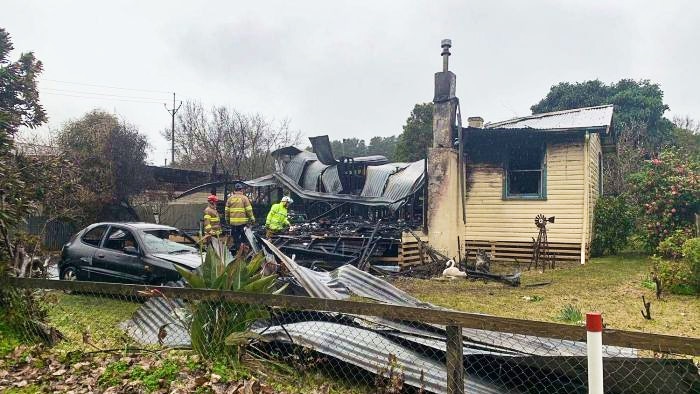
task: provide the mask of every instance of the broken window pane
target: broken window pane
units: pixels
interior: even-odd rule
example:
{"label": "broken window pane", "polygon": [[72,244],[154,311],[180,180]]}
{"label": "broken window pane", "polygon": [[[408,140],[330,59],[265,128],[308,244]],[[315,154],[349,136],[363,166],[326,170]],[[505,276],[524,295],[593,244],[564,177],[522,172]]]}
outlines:
{"label": "broken window pane", "polygon": [[506,187],[506,197],[544,197],[543,182],[543,162],[544,150],[539,147],[517,147],[519,148],[510,150],[508,160]]}
{"label": "broken window pane", "polygon": [[535,194],[540,195],[540,189],[541,171],[518,171],[516,172],[509,172],[509,177],[508,181],[509,187],[509,195]]}

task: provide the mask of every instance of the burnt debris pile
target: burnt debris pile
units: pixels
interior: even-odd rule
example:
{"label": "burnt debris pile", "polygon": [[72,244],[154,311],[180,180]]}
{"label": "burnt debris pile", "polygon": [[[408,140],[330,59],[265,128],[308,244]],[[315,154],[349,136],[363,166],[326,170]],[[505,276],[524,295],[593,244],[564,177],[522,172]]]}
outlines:
{"label": "burnt debris pile", "polygon": [[351,216],[343,216],[336,219],[324,218],[312,223],[305,223],[293,226],[288,232],[272,237],[272,243],[286,254],[295,257],[295,261],[303,266],[327,270],[336,268],[345,264],[349,264],[366,271],[375,265],[385,270],[398,270],[398,265],[390,266],[381,263],[381,258],[387,256],[396,256],[401,245],[402,237],[402,230],[405,225],[402,221],[386,221],[380,220],[372,222]]}

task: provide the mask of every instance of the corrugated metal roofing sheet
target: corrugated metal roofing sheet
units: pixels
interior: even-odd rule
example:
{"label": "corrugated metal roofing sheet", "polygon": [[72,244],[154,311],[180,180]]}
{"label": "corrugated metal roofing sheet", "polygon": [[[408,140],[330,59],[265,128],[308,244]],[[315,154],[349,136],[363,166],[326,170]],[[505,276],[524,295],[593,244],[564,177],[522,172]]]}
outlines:
{"label": "corrugated metal roofing sheet", "polygon": [[329,166],[324,164],[319,161],[314,161],[307,165],[303,178],[302,185],[305,190],[315,191],[319,191],[319,182],[321,175]]}
{"label": "corrugated metal roofing sheet", "polygon": [[[447,393],[447,376],[445,364],[427,357],[395,342],[373,331],[341,324],[321,321],[308,321],[271,327],[265,331],[264,336],[271,340],[290,343],[290,338],[295,344],[311,348],[319,352],[357,366],[373,374],[387,367],[389,356],[394,355],[399,368],[403,373],[406,384],[435,393]],[[516,392],[486,381],[479,376],[465,371],[465,393],[491,394]]]}
{"label": "corrugated metal roofing sheet", "polygon": [[334,194],[342,191],[342,184],[340,180],[338,170],[336,164],[327,168],[321,175],[321,180],[323,184],[325,192]]}
{"label": "corrugated metal roofing sheet", "polygon": [[275,179],[272,174],[269,174],[252,180],[244,181],[240,182],[249,186],[254,187],[272,186],[277,184],[276,180]]}
{"label": "corrugated metal roofing sheet", "polygon": [[516,118],[504,121],[486,124],[483,129],[523,129],[546,130],[564,130],[588,128],[602,128],[607,131],[611,124],[613,112],[613,105],[600,106],[583,108],[552,112]]}
{"label": "corrugated metal roofing sheet", "polygon": [[389,176],[406,167],[409,165],[406,163],[390,163],[383,165],[367,167],[367,172],[363,189],[360,195],[377,197],[383,195]]}
{"label": "corrugated metal roofing sheet", "polygon": [[421,160],[412,163],[404,169],[390,176],[383,194],[383,197],[390,200],[399,202],[391,205],[390,209],[395,210],[405,203],[405,201],[399,201],[409,196],[418,190],[425,183],[425,160]]}
{"label": "corrugated metal roofing sheet", "polygon": [[388,161],[386,157],[381,155],[370,155],[372,156],[367,156],[355,157],[351,159],[356,163],[360,163],[370,165],[379,165],[386,164]]}
{"label": "corrugated metal roofing sheet", "polygon": [[304,169],[309,161],[314,161],[318,159],[315,154],[307,151],[303,151],[298,154],[292,157],[290,161],[284,166],[284,174],[286,175],[299,185]]}
{"label": "corrugated metal roofing sheet", "polygon": [[[372,206],[386,206],[390,205],[395,201],[391,200],[388,200],[382,197],[369,197],[354,195],[328,193],[305,190],[286,175],[282,173],[275,173],[274,175],[279,183],[301,197],[312,200],[343,202],[350,202],[361,205]],[[331,167],[323,174],[325,175],[332,167]]]}

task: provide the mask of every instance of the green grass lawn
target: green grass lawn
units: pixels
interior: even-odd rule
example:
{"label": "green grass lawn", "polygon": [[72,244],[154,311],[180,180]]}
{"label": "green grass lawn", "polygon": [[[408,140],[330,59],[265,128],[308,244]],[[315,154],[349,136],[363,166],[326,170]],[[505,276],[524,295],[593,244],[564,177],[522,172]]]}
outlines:
{"label": "green grass lawn", "polygon": [[[523,271],[521,287],[515,288],[496,283],[485,283],[481,281],[461,280],[442,281],[399,278],[393,282],[396,286],[427,302],[462,311],[525,319],[548,321],[561,321],[558,316],[568,304],[578,308],[584,313],[590,311],[601,311],[608,327],[683,336],[700,337],[700,296],[681,296],[664,293],[662,300],[656,300],[654,290],[643,286],[644,280],[648,278],[652,263],[647,256],[633,255],[622,255],[610,257],[591,259],[589,263],[545,272]],[[652,320],[645,320],[641,314],[643,294],[651,304]],[[550,281],[549,285],[528,287],[528,285]]]}
{"label": "green grass lawn", "polygon": [[[56,350],[63,351],[79,350],[88,351],[99,349],[123,348],[134,342],[117,325],[131,318],[132,314],[140,307],[140,303],[132,302],[109,296],[102,296],[71,294],[56,291],[51,294],[57,298],[49,307],[49,323],[60,331],[67,338],[56,346]],[[83,333],[89,334],[89,344],[83,343]]]}

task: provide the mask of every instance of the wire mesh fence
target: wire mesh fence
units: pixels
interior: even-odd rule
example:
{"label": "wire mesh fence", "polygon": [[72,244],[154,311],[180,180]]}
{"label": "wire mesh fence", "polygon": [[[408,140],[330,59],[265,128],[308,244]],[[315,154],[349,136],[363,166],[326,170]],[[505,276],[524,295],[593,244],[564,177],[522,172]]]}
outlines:
{"label": "wire mesh fence", "polygon": [[[277,295],[179,288],[32,279],[15,279],[10,283],[24,292],[42,292],[47,303],[48,325],[25,324],[27,336],[52,336],[58,347],[86,352],[135,348],[155,350],[167,348],[190,349],[206,359],[226,358],[238,362],[250,354],[285,364],[298,371],[319,371],[332,380],[342,381],[361,392],[500,393],[588,393],[585,328],[574,326],[503,318],[412,306]],[[700,393],[699,357],[700,339],[608,330],[604,335],[603,349],[605,393]]]}

